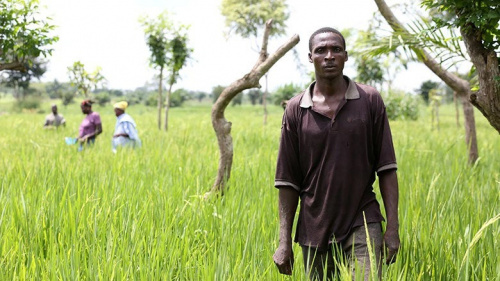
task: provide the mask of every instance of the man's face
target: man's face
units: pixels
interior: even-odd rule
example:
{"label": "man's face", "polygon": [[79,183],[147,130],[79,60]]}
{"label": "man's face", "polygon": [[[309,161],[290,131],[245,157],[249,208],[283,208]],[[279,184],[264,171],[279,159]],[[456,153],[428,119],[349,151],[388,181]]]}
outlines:
{"label": "man's face", "polygon": [[81,105],[81,109],[83,114],[87,114],[90,113],[91,107],[85,105]]}
{"label": "man's face", "polygon": [[124,113],[124,111],[118,108],[114,108],[115,116],[117,117]]}
{"label": "man's face", "polygon": [[343,74],[344,64],[348,59],[348,55],[344,48],[344,44],[340,35],[329,32],[317,34],[312,41],[312,49],[310,54],[309,52],[309,61],[314,64],[316,76],[318,78],[335,78]]}
{"label": "man's face", "polygon": [[57,115],[57,106],[52,106],[52,111],[54,115]]}

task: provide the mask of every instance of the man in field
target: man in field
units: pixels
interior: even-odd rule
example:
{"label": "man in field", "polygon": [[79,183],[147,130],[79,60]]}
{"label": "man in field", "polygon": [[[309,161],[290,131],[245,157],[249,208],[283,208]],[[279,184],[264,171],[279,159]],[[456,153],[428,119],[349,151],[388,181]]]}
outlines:
{"label": "man in field", "polygon": [[[400,243],[398,228],[398,184],[396,172],[397,165],[388,121],[384,104],[379,93],[372,87],[356,83],[343,74],[344,64],[348,59],[344,38],[340,32],[332,28],[322,28],[312,34],[309,41],[309,61],[314,64],[316,80],[303,92],[289,100],[282,120],[282,132],[276,170],[275,186],[279,189],[279,208],[280,226],[279,245],[273,257],[275,263],[282,274],[292,274],[294,260],[291,237],[293,221],[300,198],[300,209],[294,241],[301,245],[307,274],[313,280],[326,278],[330,280],[338,277],[338,263],[345,261],[367,280],[372,276],[380,275],[383,243],[387,249],[386,263],[394,262]],[[383,219],[372,185],[376,174],[379,178],[379,184],[387,216],[386,230],[383,237],[381,223]],[[375,260],[371,259],[368,248],[372,249]],[[370,272],[373,267],[379,272]]]}
{"label": "man in field", "polygon": [[57,105],[53,104],[51,108],[52,112],[52,113],[46,116],[45,121],[44,128],[51,128],[58,127],[61,125],[65,126],[66,121],[65,120],[63,116],[64,115],[58,114],[58,110]]}
{"label": "man in field", "polygon": [[128,107],[128,103],[126,101],[122,101],[114,104],[114,111],[117,118],[117,122],[116,123],[112,141],[112,151],[116,153],[118,146],[127,147],[131,147],[133,148],[141,146],[141,141],[138,135],[137,127],[135,122],[129,114],[125,113],[125,109]]}

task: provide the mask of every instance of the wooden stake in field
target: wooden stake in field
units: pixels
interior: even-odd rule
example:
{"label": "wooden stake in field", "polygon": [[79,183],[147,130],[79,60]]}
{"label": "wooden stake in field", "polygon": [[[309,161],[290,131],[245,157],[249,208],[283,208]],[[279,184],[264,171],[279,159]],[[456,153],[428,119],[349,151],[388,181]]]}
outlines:
{"label": "wooden stake in field", "polygon": [[205,196],[206,197],[213,193],[217,193],[223,196],[225,184],[230,177],[231,168],[233,159],[233,149],[232,138],[230,134],[231,130],[231,123],[226,120],[224,116],[224,111],[229,103],[236,95],[244,90],[252,88],[260,88],[259,79],[268,72],[270,68],[300,41],[299,35],[294,35],[273,54],[270,57],[267,52],[268,40],[271,28],[272,19],[267,21],[264,33],[262,47],[257,61],[252,70],[241,78],[230,84],[221,94],[216,101],[212,108],[211,116],[212,120],[212,124],[216,134],[218,142],[220,154],[218,170],[216,179],[212,188]]}

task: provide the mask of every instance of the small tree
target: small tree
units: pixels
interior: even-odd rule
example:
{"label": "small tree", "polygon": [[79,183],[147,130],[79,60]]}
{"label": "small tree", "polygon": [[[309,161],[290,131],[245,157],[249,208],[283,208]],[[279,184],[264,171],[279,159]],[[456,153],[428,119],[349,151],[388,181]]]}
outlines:
{"label": "small tree", "polygon": [[420,87],[417,91],[425,102],[427,104],[429,104],[429,93],[431,90],[439,88],[439,83],[434,81],[428,80],[422,83]]}
{"label": "small tree", "polygon": [[[263,34],[267,21],[272,19],[273,23],[269,33],[270,37],[279,36],[285,34],[286,25],[285,23],[289,16],[286,0],[222,0],[221,13],[225,17],[228,30],[226,34],[229,35],[233,32],[239,35],[243,38],[254,38],[257,46],[256,51],[261,50],[257,43],[257,39]],[[267,112],[268,78],[267,73],[265,75],[265,87],[262,98],[262,102],[264,110],[264,125],[267,121]]]}
{"label": "small tree", "polygon": [[225,185],[230,176],[233,157],[233,149],[232,138],[230,134],[231,130],[231,123],[226,120],[224,116],[224,111],[232,99],[239,93],[247,89],[259,87],[259,81],[262,76],[266,74],[273,65],[299,42],[299,35],[294,35],[272,55],[268,55],[267,50],[268,40],[272,21],[270,20],[266,23],[266,27],[263,38],[262,48],[258,59],[252,70],[241,78],[232,83],[222,92],[213,106],[211,114],[212,121],[212,125],[216,134],[218,142],[220,154],[217,176],[210,192],[205,195],[208,196],[213,193],[223,194]]}
{"label": "small tree", "polygon": [[173,40],[170,43],[171,56],[171,60],[169,60],[168,67],[170,74],[168,81],[169,83],[169,89],[167,93],[166,100],[165,127],[166,132],[168,129],[168,114],[170,106],[170,97],[173,85],[177,82],[180,77],[180,71],[185,65],[191,54],[193,50],[187,47],[188,39],[186,34],[188,27],[181,25],[175,32]]}
{"label": "small tree", "polygon": [[163,100],[162,94],[163,86],[164,70],[169,71],[169,89],[167,93],[165,105],[166,109],[165,124],[165,130],[168,130],[168,113],[170,102],[170,94],[173,86],[179,78],[179,72],[185,65],[193,50],[187,47],[188,40],[187,35],[188,26],[180,25],[178,27],[171,21],[169,12],[164,11],[155,18],[143,17],[139,19],[143,27],[146,38],[146,42],[151,52],[150,62],[153,67],[159,70],[158,105],[158,128],[161,129],[161,123]]}
{"label": "small tree", "polygon": [[442,96],[439,95],[439,93],[438,89],[433,88],[428,92],[429,105],[431,112],[431,123],[432,129],[436,128],[439,132],[440,127],[439,124],[439,108],[441,104]]}
{"label": "small tree", "polygon": [[104,83],[106,79],[101,73],[101,68],[97,67],[92,73],[86,72],[84,64],[79,61],[75,61],[72,66],[67,68],[68,72],[69,79],[72,86],[76,87],[76,94],[80,94],[85,97],[89,97],[93,88],[95,90],[96,88]]}
{"label": "small tree", "polygon": [[40,9],[38,0],[2,0],[0,3],[0,71],[5,70],[26,70],[26,66],[30,66],[33,59],[43,56],[45,57],[52,53],[52,49],[47,47],[58,40],[58,37],[49,35],[55,27],[49,24],[48,20],[40,20]]}

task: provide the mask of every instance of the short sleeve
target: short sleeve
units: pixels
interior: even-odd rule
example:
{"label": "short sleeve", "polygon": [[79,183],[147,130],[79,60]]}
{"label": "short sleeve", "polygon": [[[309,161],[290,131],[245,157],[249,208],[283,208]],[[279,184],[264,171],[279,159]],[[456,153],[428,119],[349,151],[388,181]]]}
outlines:
{"label": "short sleeve", "polygon": [[101,120],[100,115],[96,112],[94,112],[93,117],[93,123],[96,125],[101,124]]}
{"label": "short sleeve", "polygon": [[299,160],[300,159],[299,154],[298,119],[297,108],[293,108],[293,105],[288,104],[282,119],[282,125],[280,143],[277,160],[275,183],[275,187],[289,186],[300,192],[302,181],[302,173]]}
{"label": "short sleeve", "polygon": [[378,174],[383,171],[394,169],[397,169],[396,159],[390,127],[387,115],[385,106],[379,94],[377,94],[377,98],[375,102],[376,109],[375,110],[375,118],[373,130],[374,141],[375,163],[375,168]]}

